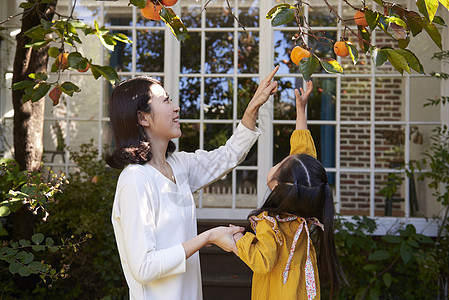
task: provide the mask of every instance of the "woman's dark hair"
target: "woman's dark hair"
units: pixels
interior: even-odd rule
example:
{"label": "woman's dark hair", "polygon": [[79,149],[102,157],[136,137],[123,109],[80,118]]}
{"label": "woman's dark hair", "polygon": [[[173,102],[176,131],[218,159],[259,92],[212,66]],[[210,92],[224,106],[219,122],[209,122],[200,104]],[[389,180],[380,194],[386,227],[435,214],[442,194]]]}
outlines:
{"label": "woman's dark hair", "polygon": [[[144,164],[150,161],[152,156],[149,137],[147,136],[143,127],[139,124],[138,117],[139,112],[151,113],[151,109],[150,100],[152,96],[150,87],[155,84],[162,85],[159,81],[151,77],[145,76],[140,76],[124,81],[114,88],[109,100],[110,123],[115,143],[115,150],[106,156],[106,163],[113,168],[121,169],[130,164]],[[175,151],[176,146],[171,140],[167,146],[166,157]]]}
{"label": "woman's dark hair", "polygon": [[335,215],[332,191],[328,183],[326,172],[322,164],[316,159],[311,156],[304,154],[292,155],[283,162],[273,177],[278,183],[269,195],[262,207],[250,213],[248,218],[259,214],[266,210],[270,216],[275,216],[283,213],[287,213],[306,218],[316,217],[324,226],[324,232],[320,230],[316,230],[317,238],[317,246],[319,247],[318,262],[319,269],[325,280],[330,282],[330,297],[332,297],[334,291],[347,282],[339,262],[335,247],[334,238],[334,215]]}

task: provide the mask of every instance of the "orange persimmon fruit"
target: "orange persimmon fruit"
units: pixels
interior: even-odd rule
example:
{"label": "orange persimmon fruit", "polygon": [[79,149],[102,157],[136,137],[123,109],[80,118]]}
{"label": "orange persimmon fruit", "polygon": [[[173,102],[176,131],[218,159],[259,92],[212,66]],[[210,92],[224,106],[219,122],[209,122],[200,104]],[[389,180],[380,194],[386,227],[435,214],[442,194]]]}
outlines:
{"label": "orange persimmon fruit", "polygon": [[295,46],[292,50],[290,56],[291,59],[294,64],[299,65],[299,63],[302,59],[306,57],[310,57],[311,53],[306,49],[300,46]]}
{"label": "orange persimmon fruit", "polygon": [[67,69],[69,65],[68,58],[69,53],[67,52],[63,52],[65,53],[60,53],[56,59],[56,61],[55,61],[58,67],[59,67],[63,70]]}
{"label": "orange persimmon fruit", "polygon": [[165,6],[171,6],[175,5],[178,1],[179,0],[160,0],[161,4]]}
{"label": "orange persimmon fruit", "polygon": [[341,57],[345,57],[349,55],[349,51],[347,46],[346,44],[352,45],[352,43],[348,41],[337,41],[334,45],[334,50],[335,54]]}
{"label": "orange persimmon fruit", "polygon": [[365,12],[362,10],[360,10],[356,12],[354,16],[354,19],[357,25],[366,27],[368,24],[365,18]]}
{"label": "orange persimmon fruit", "polygon": [[146,18],[152,20],[157,20],[155,21],[161,20],[159,13],[162,8],[162,6],[158,4],[153,3],[151,0],[147,0],[147,2],[146,6],[142,9],[140,10],[142,15]]}

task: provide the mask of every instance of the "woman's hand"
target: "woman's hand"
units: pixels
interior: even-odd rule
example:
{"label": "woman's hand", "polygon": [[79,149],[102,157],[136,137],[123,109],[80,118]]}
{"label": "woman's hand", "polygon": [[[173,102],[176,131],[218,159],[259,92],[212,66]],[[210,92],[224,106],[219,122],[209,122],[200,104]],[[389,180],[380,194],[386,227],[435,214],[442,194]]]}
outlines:
{"label": "woman's hand", "polygon": [[313,89],[313,85],[311,80],[310,82],[310,80],[306,82],[306,89],[305,93],[303,89],[301,86],[300,91],[297,89],[295,89],[296,103],[296,110],[297,114],[296,121],[296,130],[303,129],[307,129],[307,122],[305,110],[309,95],[310,95]]}
{"label": "woman's hand", "polygon": [[249,103],[246,109],[243,117],[241,123],[246,127],[251,130],[255,130],[255,127],[258,115],[259,108],[268,100],[269,96],[277,92],[277,81],[272,81],[273,78],[280,66],[276,66],[265,79],[262,80],[253,97]]}

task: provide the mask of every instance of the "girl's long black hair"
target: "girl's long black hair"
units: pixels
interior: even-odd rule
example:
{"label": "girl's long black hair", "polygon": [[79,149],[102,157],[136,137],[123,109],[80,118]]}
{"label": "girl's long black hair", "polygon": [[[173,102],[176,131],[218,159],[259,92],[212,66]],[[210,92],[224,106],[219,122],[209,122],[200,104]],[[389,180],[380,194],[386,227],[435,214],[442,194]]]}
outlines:
{"label": "girl's long black hair", "polygon": [[[106,162],[113,168],[121,169],[130,164],[144,164],[150,161],[152,156],[150,141],[143,128],[138,121],[138,112],[151,113],[151,109],[150,100],[152,96],[150,88],[153,84],[161,84],[158,80],[147,76],[140,76],[125,81],[115,87],[110,97],[109,102],[110,123],[115,143],[115,150],[106,156]],[[167,146],[166,157],[175,151],[176,146],[171,140]]]}
{"label": "girl's long black hair", "polygon": [[283,162],[272,178],[278,183],[269,195],[262,207],[250,213],[248,217],[255,216],[266,210],[272,216],[287,213],[306,218],[316,217],[324,226],[324,232],[316,229],[319,252],[318,257],[318,267],[324,280],[330,282],[330,297],[332,297],[334,291],[347,282],[345,275],[340,265],[338,257],[336,252],[334,240],[334,215],[335,215],[332,191],[328,183],[326,172],[322,164],[316,159],[311,156],[304,154],[292,155]]}

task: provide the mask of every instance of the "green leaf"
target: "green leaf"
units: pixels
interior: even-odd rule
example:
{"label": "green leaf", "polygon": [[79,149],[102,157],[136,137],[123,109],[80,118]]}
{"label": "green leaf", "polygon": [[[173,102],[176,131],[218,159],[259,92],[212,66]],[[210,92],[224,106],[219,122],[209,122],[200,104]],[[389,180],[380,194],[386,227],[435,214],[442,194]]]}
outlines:
{"label": "green leaf", "polygon": [[18,273],[20,268],[21,268],[21,264],[20,264],[16,262],[12,262],[9,266],[9,269],[10,273],[14,274]]}
{"label": "green leaf", "polygon": [[49,246],[48,248],[51,252],[55,252],[59,250],[59,247],[55,246]]}
{"label": "green leaf", "polygon": [[11,212],[10,208],[6,206],[0,206],[0,217],[4,217],[8,216]]}
{"label": "green leaf", "polygon": [[388,59],[389,53],[392,50],[387,48],[383,49],[376,48],[372,48],[371,51],[372,60],[376,67],[383,65]]}
{"label": "green leaf", "polygon": [[363,266],[363,270],[370,272],[377,270],[379,268],[377,264],[367,264]]}
{"label": "green leaf", "polygon": [[27,76],[32,79],[44,80],[44,81],[48,79],[48,77],[46,73],[44,72],[41,72],[37,73],[31,73]]}
{"label": "green leaf", "polygon": [[146,6],[147,2],[146,0],[129,0],[129,4],[128,5],[130,5],[130,4],[136,6],[141,9],[142,9]]}
{"label": "green leaf", "polygon": [[169,8],[162,6],[162,8],[159,14],[160,14],[161,18],[164,22],[170,29],[172,33],[178,40],[182,42],[189,38],[188,31],[186,27],[183,23],[182,21],[171,8]]}
{"label": "green leaf", "polygon": [[47,83],[40,83],[36,85],[35,85],[32,92],[30,101],[35,102],[39,100],[45,96],[51,87],[51,85]]}
{"label": "green leaf", "polygon": [[318,67],[320,65],[320,61],[319,60],[315,55],[311,55],[311,56],[307,58],[303,58],[299,63],[299,69],[303,76],[305,80],[308,80],[312,75]]}
{"label": "green leaf", "polygon": [[371,38],[370,32],[365,28],[362,26],[358,26],[358,29],[360,33],[362,38],[365,41],[359,41],[359,45],[363,52],[366,53],[368,52],[370,47],[369,43]]}
{"label": "green leaf", "polygon": [[34,234],[31,238],[32,241],[36,244],[40,244],[44,239],[44,235],[41,233],[36,233],[38,234]]}
{"label": "green leaf", "polygon": [[355,45],[347,43],[345,43],[346,46],[349,52],[349,53],[354,65],[356,65],[358,61],[358,51]]}
{"label": "green leaf", "polygon": [[439,0],[440,3],[449,10],[449,0]]}
{"label": "green leaf", "polygon": [[13,90],[17,90],[22,89],[33,87],[35,84],[35,82],[33,81],[28,80],[24,80],[13,84],[12,87]]}
{"label": "green leaf", "polygon": [[331,58],[319,58],[321,64],[324,69],[329,73],[343,73],[343,69],[341,66],[335,59]]}
{"label": "green leaf", "polygon": [[407,28],[407,25],[405,21],[400,18],[393,16],[391,16],[387,18],[387,21],[393,23],[394,23],[404,28]]}
{"label": "green leaf", "polygon": [[382,0],[375,0],[373,1],[381,6],[384,6],[384,4]]}
{"label": "green leaf", "polygon": [[29,246],[31,244],[29,240],[21,239],[20,241],[19,239],[19,244],[22,246]]}
{"label": "green leaf", "polygon": [[387,32],[389,26],[388,17],[387,17],[383,15],[379,14],[378,27],[382,29],[385,32]]}
{"label": "green leaf", "polygon": [[397,236],[389,235],[387,235],[382,237],[383,240],[389,243],[393,243],[397,244],[402,242],[403,239],[401,237]]}
{"label": "green leaf", "polygon": [[50,47],[48,51],[49,56],[55,58],[58,56],[59,52],[59,48],[55,47]]}
{"label": "green leaf", "polygon": [[51,246],[54,245],[54,240],[52,238],[48,237],[46,239],[46,244],[47,246]]}
{"label": "green leaf", "polygon": [[25,254],[23,254],[21,260],[23,264],[28,264],[33,261],[34,257],[33,253],[25,252]]}
{"label": "green leaf", "polygon": [[97,79],[101,76],[105,77],[112,85],[118,80],[118,76],[117,73],[112,67],[108,66],[103,66],[92,64],[91,64],[90,68],[95,79]]}
{"label": "green leaf", "polygon": [[388,60],[392,65],[399,73],[403,74],[403,71],[406,71],[408,73],[410,73],[410,69],[407,62],[405,58],[395,50],[393,50],[389,52]]}
{"label": "green leaf", "polygon": [[266,15],[266,19],[272,19],[274,15],[277,11],[279,9],[284,8],[291,9],[295,9],[295,7],[290,5],[291,4],[281,3],[283,4],[279,4],[270,9]]}
{"label": "green leaf", "polygon": [[436,24],[443,26],[446,26],[446,24],[443,18],[439,16],[435,16],[433,20],[433,23]]}
{"label": "green leaf", "polygon": [[73,97],[73,93],[76,92],[80,92],[81,90],[78,86],[71,82],[67,81],[60,86],[60,89],[66,94]]}
{"label": "green leaf", "polygon": [[387,273],[384,274],[382,278],[383,278],[383,280],[384,284],[388,287],[390,287],[392,282],[392,278],[391,274],[387,272]]}
{"label": "green leaf", "polygon": [[383,250],[377,250],[370,254],[368,260],[373,261],[377,261],[386,260],[390,258],[391,257],[391,253],[389,251]]}
{"label": "green leaf", "polygon": [[410,41],[410,39],[408,35],[405,39],[399,39],[398,42],[398,46],[402,49],[404,49],[409,45]]}
{"label": "green leaf", "polygon": [[132,43],[132,42],[125,34],[121,33],[115,33],[111,34],[112,35],[110,36],[114,39],[124,43]]}
{"label": "green leaf", "polygon": [[437,10],[439,5],[438,0],[417,0],[416,3],[420,12],[428,21],[432,22]]}
{"label": "green leaf", "polygon": [[424,69],[422,65],[419,60],[414,53],[407,49],[397,49],[395,51],[403,56],[406,60],[410,67],[420,74],[425,74]]}
{"label": "green leaf", "polygon": [[34,3],[28,2],[24,2],[20,3],[19,7],[25,9],[23,10],[30,9],[32,6],[33,8]]}
{"label": "green leaf", "polygon": [[[69,63],[69,66],[75,69],[81,69],[82,66],[81,65],[83,62],[88,61],[78,52],[73,52],[68,55],[67,59]],[[84,68],[86,67],[85,65]]]}
{"label": "green leaf", "polygon": [[44,47],[52,41],[53,40],[50,39],[46,40],[34,40],[31,42],[25,45],[25,48],[28,48],[39,49]]}
{"label": "green leaf", "polygon": [[20,276],[25,277],[29,276],[31,274],[31,270],[27,267],[25,266],[23,266],[19,268],[18,272]]}
{"label": "green leaf", "polygon": [[371,30],[374,30],[376,27],[378,23],[379,17],[379,13],[376,12],[369,9],[366,9],[364,10],[365,14],[365,19],[367,22]]}
{"label": "green leaf", "polygon": [[411,247],[418,248],[419,248],[419,245],[416,240],[412,239],[408,239],[410,240],[407,240],[407,244],[411,246]]}
{"label": "green leaf", "polygon": [[43,251],[45,250],[45,246],[43,245],[34,245],[33,247],[32,245],[32,250],[35,251]]}
{"label": "green leaf", "polygon": [[412,33],[413,36],[415,36],[421,32],[423,28],[423,27],[422,23],[423,19],[419,14],[413,11],[407,11],[405,14],[409,28]]}
{"label": "green leaf", "polygon": [[295,9],[283,7],[279,7],[275,12],[272,17],[271,24],[273,27],[283,25],[288,23],[295,19]]}
{"label": "green leaf", "polygon": [[407,264],[411,259],[413,254],[412,252],[412,248],[409,246],[404,242],[401,244],[400,253],[401,257],[404,263]]}
{"label": "green leaf", "polygon": [[430,22],[422,21],[424,22],[423,27],[434,42],[442,51],[442,42],[440,33],[438,29],[433,23],[428,23]]}

